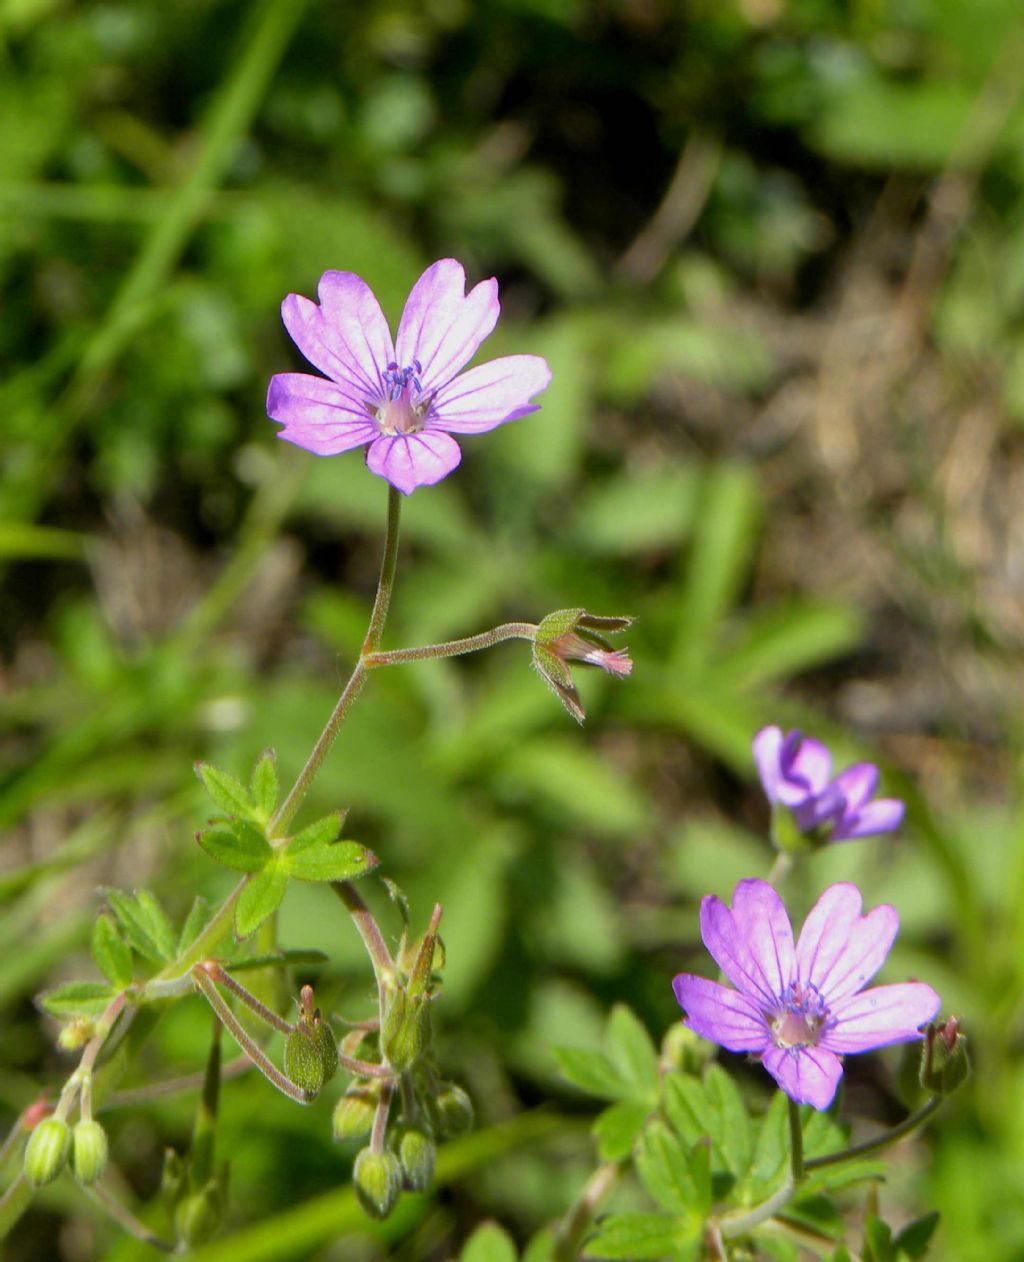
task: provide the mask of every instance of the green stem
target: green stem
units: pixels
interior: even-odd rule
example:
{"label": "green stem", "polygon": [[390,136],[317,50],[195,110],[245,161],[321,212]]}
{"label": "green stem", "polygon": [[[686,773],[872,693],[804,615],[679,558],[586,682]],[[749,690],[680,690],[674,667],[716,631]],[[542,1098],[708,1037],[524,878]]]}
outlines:
{"label": "green stem", "polygon": [[798,1185],[802,1182],[804,1175],[803,1140],[799,1107],[792,1099],[787,1096],[789,1127],[791,1144],[790,1149],[791,1168],[794,1185]]}
{"label": "green stem", "polygon": [[772,1218],[790,1202],[796,1190],[792,1175],[788,1175],[781,1187],[763,1203],[744,1213],[725,1217],[719,1222],[720,1236],[725,1240],[740,1238],[761,1224]]}
{"label": "green stem", "polygon": [[620,1177],[623,1167],[620,1163],[610,1162],[598,1167],[587,1181],[576,1200],[558,1227],[550,1262],[575,1262],[579,1255],[580,1245],[598,1206]]}
{"label": "green stem", "polygon": [[362,897],[352,883],[347,881],[333,881],[330,886],[345,906],[359,933],[372,963],[379,984],[390,975],[394,974],[395,966],[389,950],[377,923]]}
{"label": "green stem", "polygon": [[846,1149],[807,1161],[804,1168],[807,1173],[880,1151],[907,1135],[919,1127],[939,1109],[943,1097],[933,1096],[924,1105],[895,1127],[876,1138],[854,1145]]}
{"label": "green stem", "polygon": [[369,1147],[374,1154],[381,1154],[384,1150],[387,1124],[394,1087],[392,1082],[385,1082],[381,1089],[375,1112],[370,1139]]}
{"label": "green stem", "polygon": [[389,608],[394,582],[397,559],[402,494],[389,484],[386,535],[378,586],[362,653],[362,658],[378,649]]}
{"label": "green stem", "polygon": [[156,1236],[130,1211],[118,1201],[99,1183],[82,1189],[89,1198],[131,1235],[137,1239],[165,1253],[173,1253],[177,1251],[175,1245]]}
{"label": "green stem", "polygon": [[163,969],[145,988],[146,997],[157,998],[165,996],[153,986],[153,982],[173,981],[187,977],[194,966],[211,955],[230,930],[235,906],[251,877],[247,874],[238,883],[232,892],[192,943],[181,956]]}
{"label": "green stem", "polygon": [[364,665],[369,669],[418,661],[450,657],[486,649],[498,643],[512,639],[523,639],[532,641],[537,630],[536,624],[528,623],[506,623],[473,636],[430,645],[387,651],[379,651],[365,654],[363,658]]}

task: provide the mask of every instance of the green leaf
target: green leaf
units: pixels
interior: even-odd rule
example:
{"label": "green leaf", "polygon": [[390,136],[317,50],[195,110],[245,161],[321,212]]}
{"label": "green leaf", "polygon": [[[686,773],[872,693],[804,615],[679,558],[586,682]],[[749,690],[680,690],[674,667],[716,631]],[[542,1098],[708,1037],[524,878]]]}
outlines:
{"label": "green leaf", "polygon": [[894,1262],[895,1255],[893,1246],[891,1230],[885,1222],[873,1215],[867,1214],[864,1223],[864,1239],[862,1250],[863,1262]]}
{"label": "green leaf", "polygon": [[94,923],[91,939],[91,948],[93,957],[98,966],[116,988],[123,989],[133,981],[133,967],[130,949],[122,938],[109,915],[101,914]]}
{"label": "green leaf", "polygon": [[244,939],[253,933],[265,919],[276,911],[287,889],[288,878],[277,862],[271,862],[249,880],[239,897],[235,913],[235,929],[238,937]]}
{"label": "green leaf", "polygon": [[72,981],[42,993],[36,1000],[47,1012],[62,1019],[77,1016],[100,1016],[121,988],[102,983],[89,981]]}
{"label": "green leaf", "polygon": [[460,1254],[460,1262],[517,1262],[518,1252],[512,1239],[497,1223],[485,1222],[473,1233]]}
{"label": "green leaf", "polygon": [[353,841],[337,841],[304,846],[297,854],[291,845],[280,857],[281,866],[288,876],[305,881],[327,881],[352,880],[364,875],[378,865],[377,857],[365,847]]}
{"label": "green leaf", "polygon": [[149,891],[138,891],[133,895],[107,886],[103,892],[120,927],[128,941],[143,957],[154,963],[161,964],[169,962],[174,956],[175,938],[165,914]]}
{"label": "green leaf", "polygon": [[587,1093],[608,1100],[629,1099],[633,1094],[629,1084],[622,1078],[618,1071],[603,1054],[582,1048],[555,1046],[552,1050],[563,1076],[572,1084]]}
{"label": "green leaf", "polygon": [[711,1064],[705,1072],[704,1085],[716,1115],[714,1138],[722,1154],[727,1169],[739,1178],[743,1177],[749,1168],[753,1154],[753,1127],[734,1080],[719,1064]]}
{"label": "green leaf", "polygon": [[624,1078],[635,1086],[637,1097],[649,1097],[653,1105],[657,1098],[658,1088],[658,1054],[646,1029],[633,1012],[624,1004],[615,1004],[609,1018],[606,1034],[606,1041],[611,1060]]}
{"label": "green leaf", "polygon": [[266,824],[273,815],[277,804],[279,788],[275,754],[273,749],[268,748],[260,756],[255,765],[251,776],[249,794],[255,811],[261,823]]}
{"label": "green leaf", "polygon": [[923,1258],[940,1220],[939,1211],[933,1211],[914,1220],[901,1229],[893,1241],[893,1248],[898,1259],[901,1255],[914,1260]]}
{"label": "green leaf", "polygon": [[611,1105],[599,1115],[594,1124],[593,1129],[599,1155],[602,1161],[621,1161],[629,1155],[638,1136],[643,1129],[650,1111],[646,1105],[632,1100],[625,1100]]}
{"label": "green leaf", "polygon": [[668,1127],[658,1119],[654,1119],[646,1127],[637,1145],[634,1161],[637,1174],[646,1189],[660,1207],[674,1215],[690,1215],[699,1209],[698,1191],[689,1175],[687,1155],[678,1139]]}
{"label": "green leaf", "polygon": [[759,1123],[756,1142],[750,1167],[744,1183],[744,1202],[752,1205],[764,1200],[779,1187],[789,1165],[789,1149],[788,1108],[785,1095],[780,1090],[773,1095],[768,1108]]}
{"label": "green leaf", "polygon": [[656,1214],[625,1213],[611,1215],[603,1220],[583,1248],[582,1256],[586,1258],[617,1260],[659,1259],[684,1249],[698,1239],[702,1225],[699,1218],[682,1218]]}
{"label": "green leaf", "polygon": [[233,870],[245,872],[258,872],[272,858],[273,850],[257,827],[244,820],[216,821],[211,827],[196,833],[196,839],[201,848],[217,862]]}
{"label": "green leaf", "polygon": [[208,914],[208,903],[201,895],[196,895],[182,928],[178,944],[178,954],[183,953],[194,941],[206,923]]}
{"label": "green leaf", "polygon": [[245,787],[236,777],[208,763],[198,762],[193,767],[211,798],[218,807],[230,815],[236,815],[252,820],[255,814],[249,793]]}
{"label": "green leaf", "polygon": [[345,813],[336,811],[308,826],[289,840],[285,852],[289,854],[299,854],[305,849],[333,842],[339,837]]}
{"label": "green leaf", "polygon": [[526,1245],[522,1257],[522,1262],[553,1262],[557,1241],[556,1231],[550,1226],[541,1229]]}

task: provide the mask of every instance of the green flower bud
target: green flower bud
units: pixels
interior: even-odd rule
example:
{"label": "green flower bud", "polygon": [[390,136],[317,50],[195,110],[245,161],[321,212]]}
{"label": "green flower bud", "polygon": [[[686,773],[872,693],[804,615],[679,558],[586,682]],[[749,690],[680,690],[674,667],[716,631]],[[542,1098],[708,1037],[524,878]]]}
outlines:
{"label": "green flower bud", "polygon": [[220,1228],[224,1215],[224,1196],[216,1181],[212,1180],[201,1191],[187,1196],[181,1201],[175,1214],[175,1226],[179,1242],[189,1248],[195,1247],[210,1239]]}
{"label": "green flower bud", "polygon": [[365,1212],[373,1218],[385,1219],[396,1204],[402,1188],[402,1169],[395,1155],[389,1152],[376,1153],[365,1147],[357,1156],[353,1171],[353,1181],[357,1197]]}
{"label": "green flower bud", "polygon": [[679,1022],[670,1026],[663,1041],[662,1050],[663,1055],[672,1065],[686,1073],[700,1077],[705,1066],[714,1054],[713,1045]]}
{"label": "green flower bud", "polygon": [[408,1127],[399,1132],[397,1149],[406,1189],[419,1192],[428,1191],[433,1179],[436,1156],[436,1146],[432,1139],[422,1130],[415,1127]]}
{"label": "green flower bud", "polygon": [[173,1216],[175,1210],[184,1192],[186,1177],[185,1165],[180,1155],[172,1148],[165,1148],[159,1196],[169,1215]]}
{"label": "green flower bud", "polygon": [[310,1099],[314,1098],[319,1092],[324,1082],[324,1059],[319,1043],[301,1020],[297,1029],[287,1037],[284,1049],[284,1069],[288,1078],[303,1090]]}
{"label": "green flower bud", "polygon": [[63,1051],[75,1051],[84,1046],[94,1035],[96,1031],[95,1021],[91,1018],[80,1015],[72,1018],[60,1031],[57,1038],[57,1044]]}
{"label": "green flower bud", "polygon": [[429,1047],[431,1039],[431,1019],[427,995],[411,998],[400,988],[392,992],[386,1008],[381,1043],[383,1053],[389,1065],[398,1072],[404,1072],[413,1067]]}
{"label": "green flower bud", "polygon": [[955,1016],[942,1023],[931,1023],[926,1027],[921,1059],[920,1078],[921,1085],[932,1094],[944,1096],[950,1094],[963,1084],[970,1074],[970,1066],[967,1054],[966,1039],[960,1032],[959,1024]]}
{"label": "green flower bud", "polygon": [[472,1127],[474,1116],[473,1106],[467,1093],[458,1085],[451,1083],[445,1083],[433,1102],[433,1111],[441,1138],[458,1137],[468,1132]]}
{"label": "green flower bud", "polygon": [[71,1158],[74,1177],[79,1183],[87,1186],[93,1184],[103,1175],[108,1159],[108,1142],[105,1130],[98,1122],[92,1119],[84,1119],[75,1126],[72,1135],[72,1147]]}
{"label": "green flower bud", "polygon": [[319,1018],[314,1022],[313,1033],[313,1041],[321,1060],[323,1073],[323,1085],[329,1083],[338,1070],[338,1044],[333,1030],[328,1022]]}
{"label": "green flower bud", "polygon": [[338,1101],[335,1107],[333,1117],[333,1132],[335,1140],[361,1139],[370,1133],[377,1105],[378,1094],[374,1089],[365,1087],[350,1087]]}
{"label": "green flower bud", "polygon": [[71,1145],[71,1130],[65,1121],[56,1117],[47,1117],[40,1122],[31,1133],[24,1153],[24,1173],[29,1184],[34,1188],[38,1188],[55,1180],[67,1161]]}

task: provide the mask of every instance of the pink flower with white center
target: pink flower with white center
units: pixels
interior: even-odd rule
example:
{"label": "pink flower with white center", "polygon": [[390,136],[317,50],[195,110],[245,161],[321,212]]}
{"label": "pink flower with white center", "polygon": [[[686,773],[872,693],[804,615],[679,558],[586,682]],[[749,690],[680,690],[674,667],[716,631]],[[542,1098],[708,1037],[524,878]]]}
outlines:
{"label": "pink flower with white center", "polygon": [[673,981],[674,992],[686,1015],[685,1026],[730,1050],[756,1055],[781,1088],[792,1100],[824,1111],[831,1104],[842,1072],[841,1056],[920,1038],[920,1027],[931,1020],[940,1008],[940,996],[924,983],[908,982],[863,989],[884,963],[899,927],[896,909],[884,904],[861,917],[862,895],[853,884],[839,883],[826,889],[806,919],[795,947],[789,918],[777,891],[763,880],[743,880],[735,887],[732,909],[713,896],[703,898],[700,916],[702,940],[735,989],[699,976],[680,973]]}
{"label": "pink flower with white center", "polygon": [[379,304],[367,284],[352,272],[327,271],[318,285],[319,304],[292,293],[282,303],[283,323],[302,354],[329,379],[298,373],[280,373],[271,379],[267,400],[268,416],[285,426],[278,436],[316,454],[331,455],[367,445],[366,466],[405,494],[440,481],[460,463],[462,450],[451,435],[480,433],[538,410],[529,400],[548,386],[552,374],[544,358],[531,355],[509,356],[460,372],[496,324],[500,308],[495,279],[483,280],[466,295],[464,270],[456,260],[443,259],[430,266],[417,281],[406,302],[394,343]]}

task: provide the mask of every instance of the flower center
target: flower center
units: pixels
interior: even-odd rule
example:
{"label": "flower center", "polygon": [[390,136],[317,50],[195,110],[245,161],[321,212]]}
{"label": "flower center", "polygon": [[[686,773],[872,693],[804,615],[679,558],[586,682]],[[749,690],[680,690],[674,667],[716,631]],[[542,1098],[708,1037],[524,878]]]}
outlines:
{"label": "flower center", "polygon": [[419,373],[423,370],[417,359],[411,365],[400,368],[396,362],[390,363],[383,375],[384,396],[377,404],[367,405],[381,433],[387,435],[416,433],[422,429],[434,396],[423,396]]}
{"label": "flower center", "polygon": [[821,995],[813,985],[802,986],[798,981],[789,984],[782,997],[783,1009],[772,1017],[769,1023],[776,1045],[781,1048],[803,1047],[816,1045],[828,1017],[828,1010]]}

